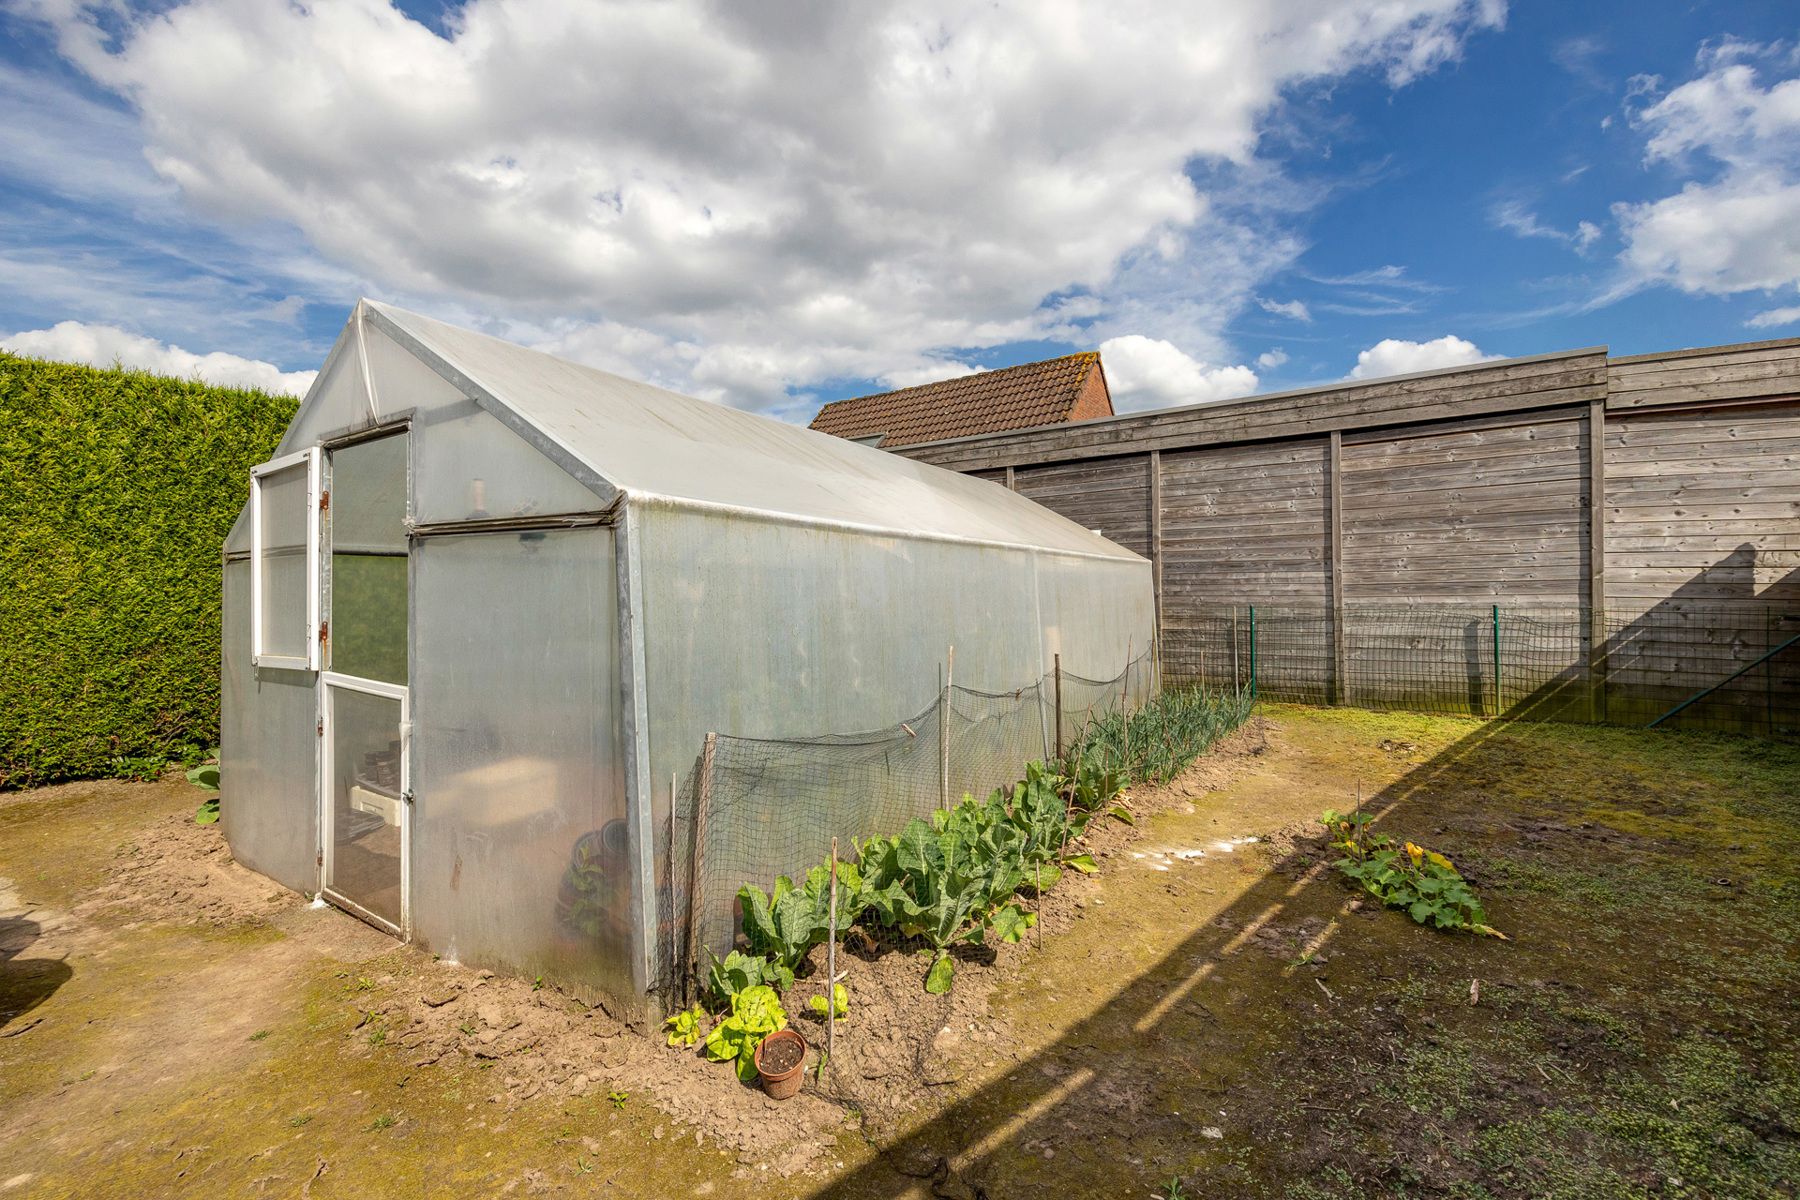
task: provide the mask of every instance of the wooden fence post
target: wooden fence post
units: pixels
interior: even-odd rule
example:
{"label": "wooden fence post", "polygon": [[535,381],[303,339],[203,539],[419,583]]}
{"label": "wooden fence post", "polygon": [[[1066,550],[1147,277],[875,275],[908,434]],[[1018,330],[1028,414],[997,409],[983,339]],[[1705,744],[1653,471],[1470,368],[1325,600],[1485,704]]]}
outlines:
{"label": "wooden fence post", "polygon": [[940,733],[940,808],[947,810],[951,807],[949,796],[949,772],[951,725],[953,714],[952,697],[953,693],[954,645],[948,647],[947,667],[944,678],[945,682],[941,700]]}
{"label": "wooden fence post", "polygon": [[713,769],[717,734],[709,731],[705,737],[699,777],[697,781],[693,832],[694,844],[690,862],[686,944],[685,949],[684,978],[697,980],[697,944],[704,917],[704,863]]}
{"label": "wooden fence post", "polygon": [[827,1015],[827,1045],[825,1065],[830,1067],[835,1053],[835,1020],[837,976],[836,966],[838,875],[838,839],[834,836],[831,841],[829,908],[828,920],[829,930],[826,995]]}

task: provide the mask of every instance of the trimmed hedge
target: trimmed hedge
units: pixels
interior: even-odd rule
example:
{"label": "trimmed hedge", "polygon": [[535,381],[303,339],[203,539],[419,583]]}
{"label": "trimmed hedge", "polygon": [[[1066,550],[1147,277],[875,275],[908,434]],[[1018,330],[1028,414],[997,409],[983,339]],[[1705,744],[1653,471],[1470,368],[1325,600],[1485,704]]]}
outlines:
{"label": "trimmed hedge", "polygon": [[128,774],[215,744],[218,736],[222,543],[247,496],[249,469],[271,455],[298,404],[292,397],[208,386],[139,372],[46,362],[0,354],[0,788],[26,787],[62,779]]}

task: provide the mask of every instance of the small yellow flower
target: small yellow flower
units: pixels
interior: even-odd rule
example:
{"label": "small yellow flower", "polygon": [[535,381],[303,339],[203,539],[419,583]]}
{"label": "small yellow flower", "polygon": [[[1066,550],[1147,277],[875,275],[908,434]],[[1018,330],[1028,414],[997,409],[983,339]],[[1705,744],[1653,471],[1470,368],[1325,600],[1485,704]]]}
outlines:
{"label": "small yellow flower", "polygon": [[1405,842],[1405,849],[1415,866],[1419,865],[1424,856],[1424,852],[1423,848],[1409,841]]}

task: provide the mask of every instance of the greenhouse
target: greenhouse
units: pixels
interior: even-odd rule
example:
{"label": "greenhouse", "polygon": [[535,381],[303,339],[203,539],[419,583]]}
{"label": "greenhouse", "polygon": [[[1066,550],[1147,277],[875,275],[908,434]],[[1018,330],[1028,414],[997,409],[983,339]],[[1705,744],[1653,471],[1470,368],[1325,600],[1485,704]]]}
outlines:
{"label": "greenhouse", "polygon": [[1015,778],[1024,759],[1046,756],[1080,712],[1136,700],[1155,688],[1151,565],[1143,558],[997,484],[626,379],[369,301],[360,301],[272,459],[251,472],[248,502],[225,544],[222,744],[223,822],[234,855],[247,866],[453,960],[549,980],[640,1013],[730,927],[716,919],[740,883],[810,866],[822,845]]}

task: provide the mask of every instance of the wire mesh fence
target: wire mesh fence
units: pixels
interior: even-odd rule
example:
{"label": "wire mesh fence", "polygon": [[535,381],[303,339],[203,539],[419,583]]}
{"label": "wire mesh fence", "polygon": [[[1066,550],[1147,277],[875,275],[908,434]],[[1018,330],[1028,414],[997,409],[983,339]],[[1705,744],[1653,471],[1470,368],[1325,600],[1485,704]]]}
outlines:
{"label": "wire mesh fence", "polygon": [[1163,624],[1163,667],[1168,682],[1244,686],[1261,699],[1487,717],[1645,725],[1682,706],[1662,724],[1778,736],[1800,734],[1800,606],[1764,603],[1710,604],[1678,601],[1631,613],[1610,612],[1593,622],[1589,610],[1500,604],[1436,605],[1346,605],[1339,620],[1328,606],[1237,605],[1188,612]]}
{"label": "wire mesh fence", "polygon": [[659,898],[662,908],[657,978],[674,986],[705,967],[707,951],[724,955],[737,930],[736,893],[747,882],[768,889],[777,873],[794,876],[826,860],[835,837],[843,857],[854,858],[853,839],[897,832],[911,819],[1019,779],[1027,762],[1052,758],[1097,713],[1135,707],[1158,687],[1154,651],[1134,657],[1113,679],[1092,679],[1057,670],[1014,691],[990,692],[955,685],[944,689],[913,716],[886,729],[774,740],[711,734],[677,789],[668,831],[668,874]]}

